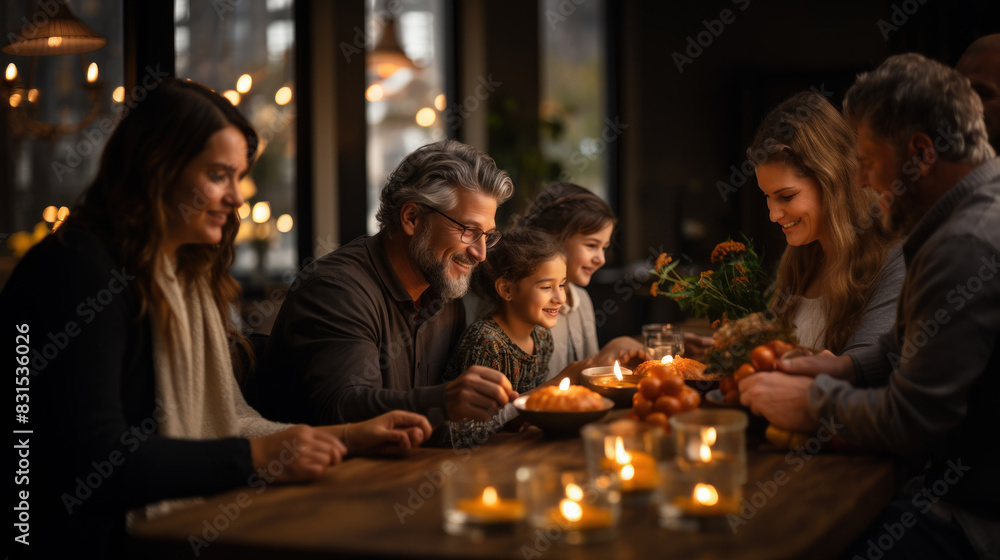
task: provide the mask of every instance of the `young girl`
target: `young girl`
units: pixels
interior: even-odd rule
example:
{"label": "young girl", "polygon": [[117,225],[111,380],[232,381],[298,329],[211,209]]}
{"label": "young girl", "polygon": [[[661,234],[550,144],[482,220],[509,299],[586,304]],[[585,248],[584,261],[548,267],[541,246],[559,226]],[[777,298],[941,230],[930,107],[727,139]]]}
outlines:
{"label": "young girl", "polygon": [[554,378],[575,362],[587,359],[594,365],[608,365],[617,358],[626,358],[642,349],[642,345],[630,337],[620,337],[612,340],[603,349],[598,346],[594,306],[585,288],[590,284],[593,274],[605,264],[605,252],[609,245],[612,233],[617,220],[610,207],[599,197],[582,187],[571,183],[557,182],[549,185],[540,192],[517,225],[538,229],[554,237],[561,246],[567,257],[566,269],[568,281],[565,305],[560,310],[560,317],[552,331],[554,350],[548,366],[548,379]]}
{"label": "young girl", "polygon": [[[538,386],[547,379],[548,364],[553,351],[553,340],[549,330],[555,326],[564,302],[567,270],[566,257],[556,241],[539,230],[531,228],[516,228],[504,233],[498,244],[490,250],[488,259],[477,268],[474,276],[475,288],[487,303],[489,312],[484,318],[472,324],[464,334],[457,350],[445,370],[444,381],[451,381],[472,365],[479,365],[496,369],[506,375],[515,391],[522,393]],[[489,421],[469,421],[450,424],[450,437],[453,447],[465,447],[480,444],[508,420],[509,411],[505,410]]]}

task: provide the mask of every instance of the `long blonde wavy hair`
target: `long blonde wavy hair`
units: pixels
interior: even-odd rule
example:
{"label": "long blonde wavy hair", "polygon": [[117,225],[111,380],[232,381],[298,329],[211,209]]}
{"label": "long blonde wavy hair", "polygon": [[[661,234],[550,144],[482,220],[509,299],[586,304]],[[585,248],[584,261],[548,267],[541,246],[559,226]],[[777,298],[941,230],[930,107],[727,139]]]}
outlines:
{"label": "long blonde wavy hair", "polygon": [[[815,180],[820,186],[824,226],[828,234],[827,252],[817,241],[800,247],[787,246],[780,261],[771,308],[780,323],[789,328],[797,306],[788,296],[801,295],[815,281],[820,281],[827,314],[825,329],[826,348],[838,354],[859,324],[866,306],[874,291],[888,251],[895,239],[879,218],[878,194],[857,184],[857,134],[831,103],[819,94],[806,90],[794,95],[780,104],[764,118],[747,153],[752,165],[779,164],[789,166],[798,176]],[[825,277],[818,278],[825,259],[827,267]]]}

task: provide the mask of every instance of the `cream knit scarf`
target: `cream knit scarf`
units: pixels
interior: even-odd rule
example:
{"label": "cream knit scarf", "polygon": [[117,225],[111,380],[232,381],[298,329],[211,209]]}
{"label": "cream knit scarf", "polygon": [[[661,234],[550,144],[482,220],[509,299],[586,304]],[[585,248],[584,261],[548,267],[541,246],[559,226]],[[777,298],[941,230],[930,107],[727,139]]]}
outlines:
{"label": "cream knit scarf", "polygon": [[[291,425],[268,421],[247,404],[235,379],[225,327],[206,279],[202,277],[187,285],[177,278],[174,261],[165,255],[161,265],[153,277],[174,317],[168,332],[173,344],[169,350],[166,341],[167,333],[160,329],[154,310],[153,325],[153,353],[157,402],[164,412],[158,427],[158,435],[166,437],[197,440],[231,437],[258,438],[283,430]],[[146,507],[146,517],[159,515],[189,500],[163,502]]]}

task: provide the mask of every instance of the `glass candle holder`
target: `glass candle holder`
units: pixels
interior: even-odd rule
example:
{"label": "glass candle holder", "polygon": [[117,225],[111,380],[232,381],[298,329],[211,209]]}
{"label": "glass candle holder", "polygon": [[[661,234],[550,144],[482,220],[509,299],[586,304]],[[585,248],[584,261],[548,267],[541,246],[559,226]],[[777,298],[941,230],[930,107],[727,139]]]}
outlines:
{"label": "glass candle holder", "polygon": [[684,348],[684,339],[683,334],[680,330],[676,329],[670,324],[647,324],[642,327],[644,345],[650,358],[656,360],[660,360],[665,356],[669,356],[674,357],[683,354]]}
{"label": "glass candle holder", "polygon": [[603,473],[593,477],[586,470],[564,470],[544,465],[536,467],[523,467],[517,470],[521,493],[527,497],[529,514],[528,523],[533,529],[543,532],[548,540],[577,544],[589,543],[611,539],[617,535],[621,498],[618,486],[618,481],[612,473]]}
{"label": "glass candle holder", "polygon": [[495,533],[511,532],[527,516],[525,502],[516,478],[516,472],[510,469],[493,468],[483,465],[465,465],[445,479],[442,490],[443,524],[445,530],[448,534],[469,536],[479,538]]}
{"label": "glass candle holder", "polygon": [[660,471],[662,482],[659,509],[661,525],[675,529],[690,530],[717,529],[725,526],[725,517],[738,511],[747,474],[745,433],[748,420],[746,414],[739,410],[719,409],[699,409],[674,416],[670,421],[676,440],[676,456],[673,463],[662,465]]}
{"label": "glass candle holder", "polygon": [[623,499],[627,504],[648,503],[655,498],[655,492],[662,482],[658,464],[672,459],[674,451],[673,439],[658,427],[628,420],[622,420],[608,424],[587,425],[581,432],[588,469],[592,476],[609,471],[618,477]]}

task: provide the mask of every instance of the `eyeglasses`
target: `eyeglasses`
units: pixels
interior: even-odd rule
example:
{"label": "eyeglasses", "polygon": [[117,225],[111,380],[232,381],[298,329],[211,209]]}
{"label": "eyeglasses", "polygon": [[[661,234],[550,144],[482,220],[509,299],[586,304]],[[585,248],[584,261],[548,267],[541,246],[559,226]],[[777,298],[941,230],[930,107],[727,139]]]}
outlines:
{"label": "eyeglasses", "polygon": [[495,246],[502,236],[501,232],[496,230],[489,232],[485,232],[481,229],[477,227],[467,226],[436,209],[428,205],[423,205],[442,216],[462,228],[461,241],[466,244],[473,244],[477,242],[485,235],[485,242],[487,249]]}

